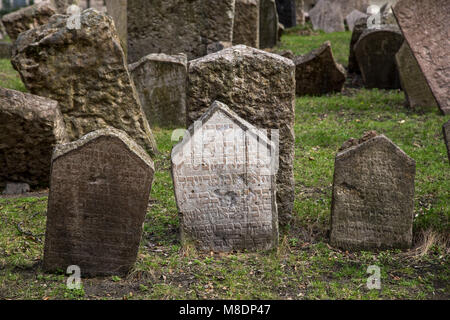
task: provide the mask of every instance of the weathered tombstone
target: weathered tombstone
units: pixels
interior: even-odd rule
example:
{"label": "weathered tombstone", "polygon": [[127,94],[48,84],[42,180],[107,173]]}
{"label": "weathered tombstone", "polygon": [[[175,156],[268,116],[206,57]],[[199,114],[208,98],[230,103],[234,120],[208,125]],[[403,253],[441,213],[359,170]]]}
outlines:
{"label": "weathered tombstone", "polygon": [[145,151],[141,148],[122,131],[110,128],[92,132],[74,142],[56,146],[52,160],[51,183],[48,205],[44,255],[44,269],[47,271],[66,270],[69,265],[79,265],[82,276],[123,275],[127,273],[135,262],[139,246],[153,178],[154,168],[153,162]]}
{"label": "weathered tombstone", "polygon": [[328,33],[334,32],[345,31],[344,18],[342,14],[341,8],[339,3],[332,2],[329,0],[320,0],[309,12],[309,16],[313,25],[314,30],[322,30]]}
{"label": "weathered tombstone", "polygon": [[400,49],[396,55],[396,64],[399,71],[401,86],[405,94],[408,106],[412,109],[416,110],[421,109],[435,110],[437,107],[437,103],[423,74],[407,43],[404,41]]}
{"label": "weathered tombstone", "polygon": [[366,14],[358,10],[353,10],[350,14],[346,16],[346,21],[350,31],[353,31],[355,26],[356,22],[361,19],[365,19],[367,20],[369,16]]}
{"label": "weathered tombstone", "polygon": [[173,55],[171,56],[163,54],[151,54],[146,56],[137,62],[128,67],[133,79],[143,108],[149,123],[164,126],[184,126],[186,123],[186,95],[187,73],[187,58],[185,54]]}
{"label": "weathered tombstone", "polygon": [[202,250],[224,252],[236,250],[266,250],[276,247],[278,242],[278,223],[277,216],[275,174],[276,164],[272,162],[276,157],[276,149],[265,133],[259,130],[233,112],[225,105],[216,100],[201,118],[191,125],[184,138],[172,151],[172,174],[178,210],[180,214],[182,239],[185,244],[192,243]]}
{"label": "weathered tombstone", "polygon": [[305,17],[304,4],[304,0],[296,0],[296,21],[297,25],[304,25],[305,23]]}
{"label": "weathered tombstone", "polygon": [[295,0],[276,0],[277,11],[279,19],[279,22],[286,28],[290,28],[296,26],[297,22],[296,13],[296,9],[297,11]]}
{"label": "weathered tombstone", "polygon": [[278,17],[275,0],[260,0],[260,47],[261,49],[274,47],[277,43],[278,31]]}
{"label": "weathered tombstone", "polygon": [[186,53],[189,60],[206,55],[208,45],[217,42],[232,42],[235,7],[235,0],[192,0],[188,1],[170,0],[134,0],[128,2],[127,10],[128,38],[128,60],[130,64],[150,53],[164,53],[169,54]]}
{"label": "weathered tombstone", "polygon": [[223,50],[223,49],[232,47],[234,45],[230,42],[226,42],[218,41],[220,42],[215,42],[208,45],[207,48],[207,54],[210,54]]}
{"label": "weathered tombstone", "polygon": [[30,191],[30,185],[26,183],[21,183],[7,182],[4,191],[1,193],[4,195],[19,195],[24,194]]}
{"label": "weathered tombstone", "polygon": [[0,185],[5,185],[6,182],[26,183],[32,186],[45,185],[49,182],[50,169],[52,152],[55,145],[68,141],[63,118],[56,101],[26,93],[19,92],[14,90],[0,88]]}
{"label": "weathered tombstone", "polygon": [[2,17],[2,23],[3,23],[7,33],[12,41],[16,40],[20,33],[47,23],[52,15],[53,15],[57,12],[49,2],[41,2],[18,10],[8,14]]}
{"label": "weathered tombstone", "polygon": [[78,0],[50,0],[51,5],[55,8],[56,12],[62,14],[66,14],[67,12],[67,8],[71,5],[75,4],[76,5],[78,4]]}
{"label": "weathered tombstone", "polygon": [[260,16],[259,18],[260,13],[259,0],[236,0],[235,15],[233,33],[233,45],[241,44],[257,48],[259,48]]}
{"label": "weathered tombstone", "polygon": [[121,41],[122,47],[126,55],[127,53],[127,0],[106,0],[105,3],[106,3],[107,13],[113,18],[117,32]]}
{"label": "weathered tombstone", "polygon": [[398,248],[403,249],[409,248],[412,243],[412,230],[414,211],[414,193],[415,161],[407,155],[391,141],[383,135],[379,135],[375,133],[364,137],[358,141],[354,140],[336,155],[334,176],[331,221],[331,245],[344,249],[361,250]]}
{"label": "weathered tombstone", "polygon": [[400,31],[395,26],[383,25],[378,28],[365,30],[354,47],[355,52],[355,56],[365,84],[368,88],[391,89],[397,89],[401,88],[399,76],[395,60],[395,55],[400,48],[403,42],[403,37]]}
{"label": "weathered tombstone", "polygon": [[354,26],[350,43],[349,57],[348,64],[348,69],[349,73],[355,73],[360,74],[360,70],[357,62],[354,50],[354,46],[358,41],[363,32],[367,29],[367,18],[363,17],[361,18],[360,18],[356,21]]}
{"label": "weathered tombstone", "polygon": [[217,100],[226,104],[241,117],[253,125],[263,129],[278,129],[280,144],[280,169],[277,175],[277,200],[280,222],[284,224],[290,219],[293,205],[294,195],[293,163],[294,157],[294,133],[293,129],[295,114],[295,66],[292,61],[275,54],[268,53],[257,49],[239,45],[202,58],[190,61],[188,68],[187,120],[189,125],[202,116],[212,103]]}
{"label": "weathered tombstone", "polygon": [[72,142],[89,132],[110,126],[123,130],[145,149],[151,152],[156,152],[156,145],[153,135],[143,111],[129,73],[122,48],[111,18],[93,9],[89,9],[82,12],[80,17],[81,27],[78,31],[67,28],[68,15],[56,15],[51,18],[48,24],[23,33],[14,44],[12,64],[19,73],[26,87],[31,93],[50,98],[58,101],[65,120],[67,132]]}
{"label": "weathered tombstone", "polygon": [[0,41],[0,59],[10,59],[11,57],[12,44],[10,42],[4,41]]}
{"label": "weathered tombstone", "polygon": [[450,120],[443,125],[443,132],[445,144],[446,144],[449,161],[450,163]]}
{"label": "weathered tombstone", "polygon": [[339,92],[342,90],[346,77],[346,73],[344,67],[335,61],[333,55],[330,42],[326,41],[321,47],[303,56],[298,56],[293,59],[296,67],[296,96],[311,95],[321,95],[333,92]]}
{"label": "weathered tombstone", "polygon": [[446,0],[400,0],[393,9],[396,18],[405,38],[409,45],[432,91],[443,114],[450,114],[450,74],[449,70],[450,62],[450,56],[449,28],[448,24],[450,8],[450,1]]}

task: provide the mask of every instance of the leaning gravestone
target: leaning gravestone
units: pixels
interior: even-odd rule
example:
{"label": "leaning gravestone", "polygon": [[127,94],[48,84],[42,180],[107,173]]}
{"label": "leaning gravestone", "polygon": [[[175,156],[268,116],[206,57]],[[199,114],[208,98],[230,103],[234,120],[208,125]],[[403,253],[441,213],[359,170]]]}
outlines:
{"label": "leaning gravestone", "polygon": [[275,54],[271,54],[260,50],[240,45],[232,47],[196,60],[190,61],[188,68],[188,77],[187,112],[188,126],[203,115],[212,103],[217,100],[226,104],[242,118],[261,129],[279,129],[280,168],[277,175],[277,198],[278,210],[281,223],[285,223],[290,219],[293,206],[294,194],[294,183],[293,172],[294,150],[295,84],[295,67],[292,61]]}
{"label": "leaning gravestone", "polygon": [[320,95],[335,92],[339,92],[342,90],[346,77],[344,67],[335,61],[333,55],[330,42],[326,41],[321,47],[303,56],[298,56],[293,59],[296,67],[296,96],[311,95]]}
{"label": "leaning gravestone", "polygon": [[355,73],[360,74],[360,70],[356,59],[354,48],[355,45],[358,41],[363,32],[367,29],[367,18],[365,17],[361,17],[356,21],[354,26],[350,43],[349,56],[348,65],[348,69],[349,73]]}
{"label": "leaning gravestone", "polygon": [[397,89],[401,88],[398,70],[395,61],[395,56],[403,42],[403,36],[396,26],[383,25],[378,28],[370,29],[365,30],[354,47],[355,52],[355,56],[365,84],[368,88],[391,89]]}
{"label": "leaning gravestone", "polygon": [[173,55],[171,56],[163,54],[150,54],[128,67],[135,85],[143,108],[149,123],[164,126],[184,126],[186,123],[186,95],[187,73],[187,58],[185,54]]}
{"label": "leaning gravestone", "polygon": [[207,55],[207,46],[216,42],[232,42],[233,28],[235,9],[235,0],[192,0],[188,1],[170,0],[134,0],[128,2],[127,10],[128,38],[128,60],[130,64],[150,53],[164,53],[169,54],[186,53],[189,60]]}
{"label": "leaning gravestone", "polygon": [[110,128],[92,132],[74,142],[57,146],[52,159],[51,184],[48,203],[44,256],[44,270],[49,271],[64,270],[72,264],[80,267],[82,275],[96,276],[103,275],[125,275],[135,262],[139,246],[154,173],[154,165],[148,154],[122,131]]}
{"label": "leaning gravestone", "polygon": [[286,28],[290,28],[296,26],[297,22],[296,13],[296,5],[295,0],[276,0],[277,11],[279,19],[279,22]]}
{"label": "leaning gravestone", "polygon": [[184,138],[172,151],[172,174],[178,210],[180,214],[182,239],[185,244],[194,243],[200,250],[209,251],[227,252],[235,250],[266,250],[276,247],[278,242],[278,230],[277,209],[275,197],[275,169],[276,149],[264,132],[259,130],[241,118],[224,104],[215,101],[201,118],[191,125]]}
{"label": "leaning gravestone", "polygon": [[342,14],[341,8],[339,3],[333,2],[329,0],[320,0],[309,12],[309,16],[311,20],[314,30],[322,30],[327,33],[345,31],[344,18]]}
{"label": "leaning gravestone", "polygon": [[278,17],[275,0],[260,0],[260,43],[259,47],[262,49],[274,47],[277,43],[278,33]]}
{"label": "leaning gravestone", "polygon": [[355,26],[357,21],[361,19],[366,19],[366,21],[369,17],[368,15],[358,10],[354,10],[349,14],[347,15],[345,19],[349,28],[349,30],[353,32]]}
{"label": "leaning gravestone", "polygon": [[412,230],[414,211],[414,193],[415,161],[408,156],[391,141],[383,135],[369,135],[358,141],[348,144],[348,147],[338,153],[335,160],[331,221],[331,244],[342,249],[366,250],[375,249],[391,249],[396,248],[405,249],[410,247],[412,243]]}
{"label": "leaning gravestone", "polygon": [[445,144],[446,144],[449,161],[450,161],[450,120],[443,125],[443,132]]}
{"label": "leaning gravestone", "polygon": [[241,44],[257,48],[259,48],[259,35],[260,29],[259,22],[260,9],[258,0],[236,0],[235,15],[234,25],[233,32],[233,45]]}
{"label": "leaning gravestone", "polygon": [[32,186],[44,185],[48,184],[49,180],[52,151],[55,145],[68,141],[63,118],[56,101],[26,93],[19,92],[14,90],[0,88],[0,185],[4,186],[6,182],[26,183]]}
{"label": "leaning gravestone", "polygon": [[405,38],[409,45],[432,91],[443,114],[450,114],[450,74],[449,70],[450,62],[450,57],[448,53],[450,52],[449,31],[449,23],[450,1],[446,0],[400,0],[393,9],[396,18]]}
{"label": "leaning gravestone", "polygon": [[437,103],[423,74],[411,50],[406,42],[404,42],[396,55],[396,64],[399,72],[402,88],[405,94],[408,106],[412,109],[422,109],[435,110],[437,107]]}
{"label": "leaning gravestone", "polygon": [[93,9],[88,9],[81,13],[81,30],[72,30],[67,27],[68,15],[56,15],[51,18],[48,24],[23,33],[14,44],[12,64],[19,73],[26,87],[31,93],[50,98],[58,101],[66,123],[66,128],[71,140],[75,140],[89,132],[109,126],[123,130],[144,148],[151,152],[156,152],[156,144],[129,74],[122,48],[111,18]]}

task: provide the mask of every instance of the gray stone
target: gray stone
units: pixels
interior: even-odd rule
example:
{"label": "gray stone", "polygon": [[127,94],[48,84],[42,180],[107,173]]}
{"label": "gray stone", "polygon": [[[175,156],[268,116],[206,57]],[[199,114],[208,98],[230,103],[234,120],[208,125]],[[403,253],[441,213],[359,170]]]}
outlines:
{"label": "gray stone", "polygon": [[188,68],[187,120],[189,125],[202,116],[212,103],[217,100],[226,104],[242,118],[261,129],[279,129],[280,151],[280,168],[277,175],[277,198],[278,210],[281,223],[285,223],[290,219],[293,205],[294,195],[293,163],[294,159],[294,132],[293,128],[295,115],[295,67],[292,61],[275,54],[271,54],[260,50],[240,45],[219,52],[190,62]]}
{"label": "gray stone", "polygon": [[344,18],[339,3],[332,2],[329,0],[320,0],[309,12],[309,16],[313,25],[313,30],[322,30],[328,33],[334,32],[345,31]]}
{"label": "gray stone", "polygon": [[279,19],[279,22],[286,28],[290,28],[296,26],[297,22],[296,13],[296,9],[297,11],[295,0],[276,0],[277,11]]}
{"label": "gray stone", "polygon": [[319,1],[317,0],[305,0],[303,1],[304,5],[304,11],[308,13],[316,4]]}
{"label": "gray stone", "polygon": [[446,144],[449,161],[450,163],[450,120],[443,125],[443,130],[444,140],[445,144]]}
{"label": "gray stone", "polygon": [[365,30],[354,47],[355,55],[365,86],[369,88],[390,89],[397,89],[401,88],[398,70],[395,61],[395,55],[400,48],[404,40],[402,34],[398,28],[394,26],[383,25],[378,28]]}
{"label": "gray stone", "polygon": [[88,9],[81,13],[81,30],[71,30],[66,27],[68,15],[53,15],[48,24],[23,33],[14,44],[12,64],[19,73],[26,87],[31,93],[50,98],[58,101],[65,120],[67,132],[72,142],[89,132],[106,127],[112,127],[123,130],[145,149],[152,153],[156,152],[156,143],[140,103],[129,73],[120,41],[111,18],[93,9]]}
{"label": "gray stone", "polygon": [[339,4],[341,8],[341,10],[343,17],[347,17],[352,11],[357,10],[361,12],[366,12],[367,8],[370,4],[370,0],[331,0],[331,1]]}
{"label": "gray stone", "polygon": [[367,18],[363,17],[356,21],[354,26],[350,43],[349,56],[348,65],[348,69],[349,73],[355,73],[359,74],[361,73],[356,59],[354,48],[355,45],[358,41],[363,32],[367,29]]}
{"label": "gray stone", "polygon": [[216,42],[212,43],[207,46],[207,54],[211,54],[222,50],[228,48],[232,47],[232,43],[230,42]]}
{"label": "gray stone", "polygon": [[127,0],[106,0],[107,14],[112,17],[123,48],[126,56],[127,54]]}
{"label": "gray stone", "polygon": [[187,58],[185,54],[175,55],[171,56],[163,54],[150,54],[143,58],[139,61],[129,66],[129,70],[131,74],[143,108],[149,123],[161,126],[184,126],[186,123],[186,96],[187,74]]}
{"label": "gray stone", "polygon": [[29,184],[25,183],[10,183],[8,182],[7,181],[5,190],[1,193],[4,195],[19,195],[24,194],[30,191],[30,187]]}
{"label": "gray stone", "polygon": [[50,169],[52,152],[55,145],[68,141],[63,118],[56,101],[26,93],[19,92],[14,90],[0,88],[0,186],[8,182],[26,183],[32,186],[47,185],[49,181]]}
{"label": "gray stone", "polygon": [[405,38],[415,57],[430,87],[443,114],[450,114],[450,55],[449,29],[448,25],[450,8],[450,1],[446,0],[400,0],[393,9],[396,18]]}
{"label": "gray stone", "polygon": [[358,10],[353,10],[351,13],[346,16],[346,21],[350,31],[353,31],[356,23],[359,19],[367,19],[369,16],[366,14]]}
{"label": "gray stone", "polygon": [[66,270],[69,265],[79,265],[83,276],[125,275],[134,265],[138,251],[154,173],[154,165],[147,153],[122,131],[110,128],[92,132],[74,142],[57,146],[52,157],[51,183],[48,204],[43,266],[45,271]]}
{"label": "gray stone", "polygon": [[0,41],[0,59],[10,59],[11,57],[12,45],[10,42],[4,41]]}
{"label": "gray stone", "polygon": [[236,0],[235,17],[234,21],[233,38],[233,45],[237,45],[241,44],[257,48],[259,48],[260,16],[259,18],[260,13],[259,0]]}
{"label": "gray stone", "polygon": [[412,109],[417,110],[423,109],[434,110],[438,108],[437,103],[425,78],[411,50],[405,40],[396,55],[396,64],[399,71],[401,86],[405,94],[408,106]]}
{"label": "gray stone", "polygon": [[264,132],[259,130],[241,118],[225,105],[216,100],[201,118],[191,125],[182,142],[175,146],[172,152],[172,174],[177,204],[180,215],[182,240],[184,244],[194,243],[199,250],[208,251],[229,252],[235,250],[267,250],[276,247],[278,242],[278,223],[277,216],[275,174],[272,161],[276,156],[276,149]]}
{"label": "gray stone", "polygon": [[270,48],[274,47],[277,43],[278,31],[278,17],[275,0],[260,0],[260,49]]}
{"label": "gray stone", "polygon": [[371,132],[366,136],[354,143],[350,143],[336,155],[334,176],[331,221],[331,245],[347,250],[398,249],[408,249],[412,243],[412,230],[414,211],[414,193],[415,161],[407,155],[391,141],[383,135],[377,135]]}

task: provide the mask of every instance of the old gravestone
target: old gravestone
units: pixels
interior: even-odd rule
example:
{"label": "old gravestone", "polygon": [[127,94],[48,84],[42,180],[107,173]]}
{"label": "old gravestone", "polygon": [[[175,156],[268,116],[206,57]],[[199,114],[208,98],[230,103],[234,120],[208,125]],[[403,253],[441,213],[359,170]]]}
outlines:
{"label": "old gravestone", "polygon": [[345,19],[349,28],[350,31],[353,31],[357,21],[361,19],[366,19],[366,21],[369,17],[368,15],[358,10],[354,10],[349,14],[347,15]]}
{"label": "old gravestone", "polygon": [[446,0],[400,0],[393,9],[394,14],[402,31],[404,36],[410,47],[434,95],[442,113],[446,114],[450,114],[450,74],[449,70],[450,62],[450,53],[449,30],[448,22],[450,9],[450,1]]}
{"label": "old gravestone", "polygon": [[164,126],[184,126],[186,123],[186,95],[187,73],[187,58],[185,54],[173,55],[171,56],[163,54],[150,54],[141,59],[128,67],[131,74],[143,108],[149,123]]}
{"label": "old gravestone", "polygon": [[331,244],[342,249],[369,250],[374,249],[389,249],[396,248],[405,249],[410,247],[412,243],[412,230],[414,211],[414,193],[415,161],[408,156],[391,141],[383,135],[372,134],[364,137],[358,141],[354,140],[336,155],[334,176],[331,221]]}
{"label": "old gravestone", "polygon": [[105,0],[108,15],[109,15],[113,18],[117,32],[119,36],[125,55],[127,54],[127,0]]}
{"label": "old gravestone", "polygon": [[295,0],[276,0],[277,11],[279,19],[279,22],[286,28],[290,28],[296,26],[297,22],[296,13],[296,5]]}
{"label": "old gravestone", "polygon": [[260,43],[259,47],[262,49],[274,47],[277,43],[278,35],[278,17],[275,0],[260,0]]}
{"label": "old gravestone", "polygon": [[92,132],[74,142],[56,146],[52,160],[51,184],[48,204],[44,256],[44,267],[46,271],[64,270],[72,264],[80,267],[82,275],[94,276],[105,275],[125,275],[130,269],[136,260],[154,172],[154,165],[148,154],[122,131],[110,128]]}
{"label": "old gravestone", "polygon": [[320,95],[333,92],[340,92],[342,89],[345,82],[346,76],[344,67],[335,61],[333,55],[330,42],[326,41],[321,47],[305,55],[295,57],[293,61],[294,61],[296,68],[296,95],[300,96],[307,95]]}
{"label": "old gravestone", "polygon": [[227,252],[234,250],[266,250],[278,246],[278,232],[277,209],[275,197],[275,176],[276,164],[272,161],[276,159],[276,149],[264,132],[257,129],[241,118],[222,103],[215,101],[201,118],[191,125],[184,138],[172,151],[172,174],[178,209],[180,213],[182,239],[184,243],[194,243],[200,250]]}
{"label": "old gravestone", "polygon": [[12,64],[19,73],[26,87],[31,93],[50,98],[58,101],[65,120],[67,133],[72,141],[77,139],[89,132],[109,126],[123,130],[145,149],[151,152],[156,152],[156,145],[153,135],[143,111],[129,73],[122,48],[111,18],[93,9],[88,9],[81,13],[81,27],[78,31],[67,28],[68,15],[54,15],[46,25],[27,31],[14,43],[13,50]]}
{"label": "old gravestone", "polygon": [[395,55],[400,48],[403,42],[403,36],[396,26],[383,25],[378,28],[370,29],[365,30],[354,47],[355,52],[355,56],[365,84],[368,88],[391,89],[397,89],[401,88],[398,70],[395,61]]}
{"label": "old gravestone", "polygon": [[304,0],[297,0],[295,1],[296,5],[296,21],[297,25],[304,25],[305,23],[305,15],[304,4]]}
{"label": "old gravestone", "polygon": [[348,69],[349,73],[355,73],[360,74],[360,70],[356,59],[354,48],[355,45],[358,41],[363,32],[367,29],[367,18],[365,17],[361,17],[356,21],[353,29],[350,43],[349,56],[348,65]]}
{"label": "old gravestone", "polygon": [[68,141],[63,118],[56,101],[26,93],[19,92],[14,90],[0,88],[0,186],[4,186],[7,182],[26,183],[32,186],[44,185],[48,184],[49,180],[52,151],[55,145]]}
{"label": "old gravestone", "polygon": [[127,8],[128,56],[128,62],[133,63],[149,53],[164,53],[169,54],[186,53],[189,60],[206,55],[208,45],[218,42],[232,42],[235,7],[235,0],[192,0],[188,1],[170,0],[134,0],[128,2]]}
{"label": "old gravestone", "polygon": [[260,13],[259,0],[236,0],[235,15],[233,33],[233,45],[241,44],[257,48],[259,48],[260,18]]}
{"label": "old gravestone", "polygon": [[333,2],[329,0],[320,0],[309,12],[309,16],[313,25],[314,30],[322,30],[328,33],[341,31],[345,31],[344,18],[342,14],[341,8],[339,3]]}
{"label": "old gravestone", "polygon": [[413,109],[424,109],[433,110],[437,108],[437,103],[423,74],[407,43],[404,41],[400,49],[396,55],[396,64],[399,71],[402,89],[405,93],[408,106]]}
{"label": "old gravestone", "polygon": [[443,125],[443,132],[445,144],[446,144],[449,161],[450,161],[450,120]]}
{"label": "old gravestone", "polygon": [[187,113],[188,126],[198,119],[208,109],[212,102],[217,100],[226,104],[241,117],[256,127],[263,129],[279,129],[280,168],[277,174],[277,200],[279,217],[282,224],[286,223],[290,219],[293,206],[294,194],[293,162],[294,158],[294,133],[293,129],[295,114],[295,66],[291,60],[253,48],[240,45],[191,61],[188,67],[188,76]]}

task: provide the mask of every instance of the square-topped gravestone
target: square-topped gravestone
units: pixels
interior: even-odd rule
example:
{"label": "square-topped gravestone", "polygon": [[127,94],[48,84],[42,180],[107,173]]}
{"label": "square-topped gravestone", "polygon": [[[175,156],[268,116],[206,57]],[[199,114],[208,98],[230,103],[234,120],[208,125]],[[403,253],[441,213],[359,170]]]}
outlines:
{"label": "square-topped gravestone", "polygon": [[44,267],[46,271],[64,270],[72,264],[80,267],[82,276],[115,275],[125,275],[135,263],[139,246],[154,173],[154,165],[148,154],[123,132],[115,129],[102,129],[90,133],[74,142],[57,146],[53,154],[51,176],[51,184],[48,203],[44,258]]}
{"label": "square-topped gravestone", "polygon": [[257,129],[234,113],[225,105],[216,101],[212,105],[200,119],[190,126],[183,140],[172,151],[172,174],[178,210],[180,214],[182,239],[185,244],[192,243],[201,250],[208,251],[227,252],[235,250],[267,250],[277,246],[278,240],[278,225],[275,192],[275,172],[277,168],[277,150],[264,131]]}
{"label": "square-topped gravestone", "polygon": [[385,136],[371,132],[359,140],[352,139],[345,143],[336,157],[335,162],[331,218],[331,244],[342,249],[368,250],[375,249],[409,248],[412,243],[412,230],[414,211],[414,193],[415,161],[407,155]]}

